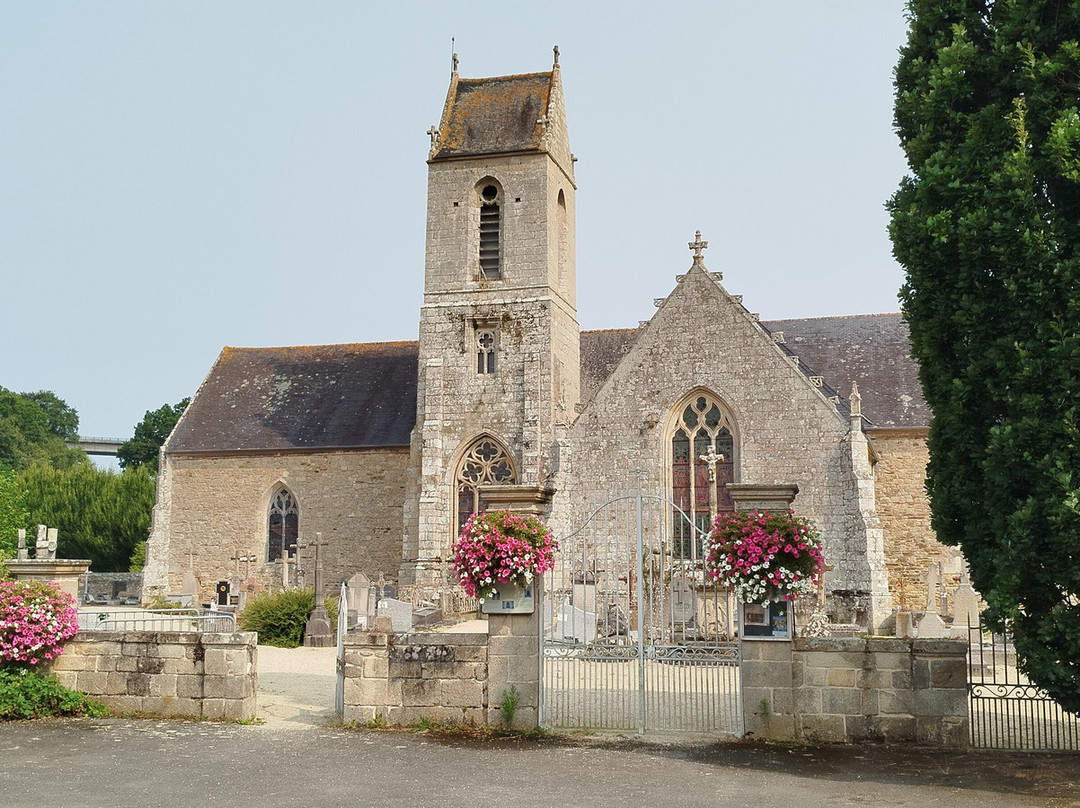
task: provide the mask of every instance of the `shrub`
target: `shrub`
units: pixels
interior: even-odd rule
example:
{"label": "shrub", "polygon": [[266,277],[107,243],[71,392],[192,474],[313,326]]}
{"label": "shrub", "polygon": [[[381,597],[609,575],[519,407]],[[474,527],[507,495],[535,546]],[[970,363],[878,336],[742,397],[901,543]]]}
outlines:
{"label": "shrub", "polygon": [[[298,647],[302,643],[307,620],[314,609],[315,601],[313,588],[280,591],[276,593],[260,595],[248,601],[240,618],[241,630],[257,632],[259,644],[290,648]],[[325,606],[333,629],[336,625],[338,600],[328,595],[325,599]]]}
{"label": "shrub", "polygon": [[108,714],[107,709],[101,704],[76,691],[63,687],[53,675],[45,675],[20,667],[0,667],[0,720],[31,719],[54,715],[101,717]]}
{"label": "shrub", "polygon": [[62,654],[62,643],[77,634],[77,612],[72,598],[51,583],[34,581],[0,581],[0,664],[36,665]]}

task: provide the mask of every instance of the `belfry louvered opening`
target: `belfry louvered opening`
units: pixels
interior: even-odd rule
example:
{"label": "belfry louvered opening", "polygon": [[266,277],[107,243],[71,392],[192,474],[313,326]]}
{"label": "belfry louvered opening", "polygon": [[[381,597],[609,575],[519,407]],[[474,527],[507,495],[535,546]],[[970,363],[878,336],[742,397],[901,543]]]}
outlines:
{"label": "belfry louvered opening", "polygon": [[479,264],[482,277],[489,280],[501,278],[501,264],[500,233],[501,223],[499,199],[499,189],[495,186],[490,184],[484,186],[481,191]]}

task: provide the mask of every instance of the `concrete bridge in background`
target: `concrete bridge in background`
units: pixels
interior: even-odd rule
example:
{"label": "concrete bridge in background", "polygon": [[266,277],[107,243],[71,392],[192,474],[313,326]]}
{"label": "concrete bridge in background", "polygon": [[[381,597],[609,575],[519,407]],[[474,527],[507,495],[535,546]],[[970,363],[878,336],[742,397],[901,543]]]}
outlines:
{"label": "concrete bridge in background", "polygon": [[119,446],[126,441],[120,439],[104,437],[98,437],[80,436],[77,442],[65,442],[69,448],[82,448],[88,455],[97,456],[109,456],[116,457]]}

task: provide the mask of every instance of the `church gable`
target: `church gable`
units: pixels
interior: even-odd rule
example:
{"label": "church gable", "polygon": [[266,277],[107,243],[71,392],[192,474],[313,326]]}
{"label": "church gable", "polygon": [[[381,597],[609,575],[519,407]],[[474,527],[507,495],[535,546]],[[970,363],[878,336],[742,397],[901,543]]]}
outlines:
{"label": "church gable", "polygon": [[[778,409],[781,401],[786,415],[794,415],[793,406],[798,400],[800,410],[809,405],[817,417],[826,417],[839,430],[846,432],[848,409],[845,401],[828,400],[834,395],[797,357],[785,350],[701,264],[696,263],[646,325],[636,331],[599,332],[596,338],[583,339],[583,389],[596,389],[592,402],[583,408],[583,418],[596,408],[604,409],[616,401],[640,402],[642,420],[663,419],[679,397],[696,387],[705,387],[728,400],[737,419],[749,424]],[[600,382],[605,370],[610,374]]]}
{"label": "church gable", "polygon": [[406,446],[415,420],[418,346],[413,342],[267,348],[225,348],[189,406],[165,447],[169,454]]}

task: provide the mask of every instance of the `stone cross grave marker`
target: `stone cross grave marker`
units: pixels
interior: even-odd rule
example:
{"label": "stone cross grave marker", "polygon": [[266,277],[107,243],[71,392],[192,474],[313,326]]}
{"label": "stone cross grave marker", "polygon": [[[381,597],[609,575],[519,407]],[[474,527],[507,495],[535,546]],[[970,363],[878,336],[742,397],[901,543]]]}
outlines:
{"label": "stone cross grave marker", "polygon": [[697,596],[692,582],[686,575],[674,575],[671,582],[671,603],[672,619],[675,624],[682,624],[684,630],[695,627],[697,612]]}

